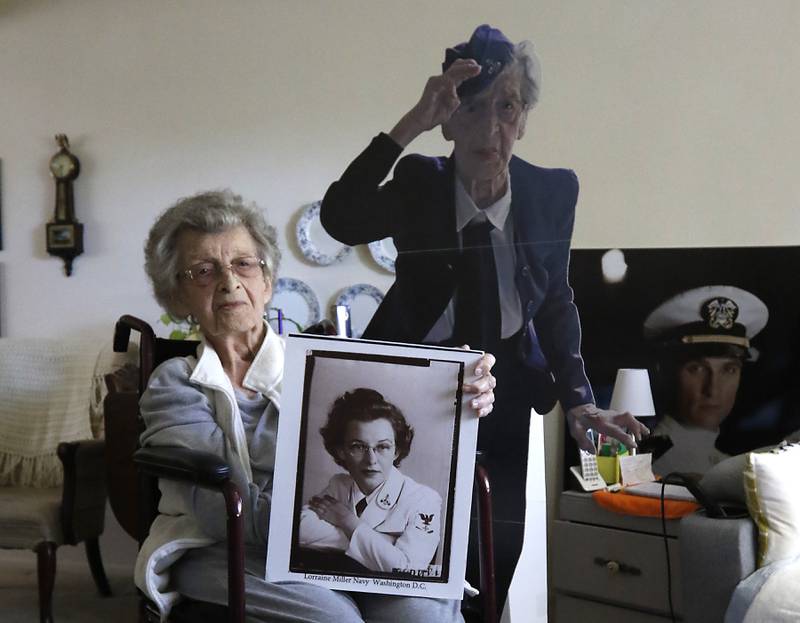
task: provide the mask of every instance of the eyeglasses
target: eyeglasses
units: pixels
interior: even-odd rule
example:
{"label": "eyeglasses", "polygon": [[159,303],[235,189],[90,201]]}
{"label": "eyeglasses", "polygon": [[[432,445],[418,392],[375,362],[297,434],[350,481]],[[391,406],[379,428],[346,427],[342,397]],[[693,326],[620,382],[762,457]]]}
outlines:
{"label": "eyeglasses", "polygon": [[218,280],[222,275],[224,270],[229,269],[233,271],[237,276],[244,278],[252,278],[262,273],[267,262],[254,256],[244,256],[233,260],[230,264],[224,266],[216,262],[207,261],[194,264],[181,272],[178,276],[185,276],[195,285],[202,287],[206,286]]}
{"label": "eyeglasses", "polygon": [[394,454],[395,446],[393,443],[387,442],[381,442],[373,446],[355,441],[346,446],[345,450],[353,459],[362,459],[370,449],[371,450],[380,457],[390,456]]}
{"label": "eyeglasses", "polygon": [[490,113],[493,108],[497,119],[502,122],[507,123],[514,123],[518,118],[524,109],[522,102],[515,98],[510,97],[506,98],[501,98],[496,101],[485,98],[473,98],[465,99],[462,103],[456,110],[454,114],[454,118],[463,122],[473,122],[478,116],[482,116]]}

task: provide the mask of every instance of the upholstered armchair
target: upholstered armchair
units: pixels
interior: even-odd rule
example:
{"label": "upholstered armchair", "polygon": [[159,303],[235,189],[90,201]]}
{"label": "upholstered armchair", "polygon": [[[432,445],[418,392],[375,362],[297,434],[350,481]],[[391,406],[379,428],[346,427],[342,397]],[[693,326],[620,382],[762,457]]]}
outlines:
{"label": "upholstered armchair", "polygon": [[757,623],[764,621],[778,623],[800,621],[800,500],[798,496],[797,475],[800,470],[800,442],[731,457],[711,469],[699,483],[705,494],[721,506],[727,517],[712,516],[720,513],[700,511],[681,520],[680,537],[683,601],[686,606],[685,619],[688,623],[698,622]]}
{"label": "upholstered armchair", "polygon": [[52,595],[56,571],[56,550],[60,545],[84,543],[91,572],[101,595],[111,595],[101,559],[98,538],[103,531],[106,500],[104,441],[91,438],[101,430],[92,425],[91,410],[94,369],[98,358],[98,345],[73,340],[4,338],[0,342],[0,495],[0,548],[33,550],[37,554],[40,618],[43,623],[52,622]]}

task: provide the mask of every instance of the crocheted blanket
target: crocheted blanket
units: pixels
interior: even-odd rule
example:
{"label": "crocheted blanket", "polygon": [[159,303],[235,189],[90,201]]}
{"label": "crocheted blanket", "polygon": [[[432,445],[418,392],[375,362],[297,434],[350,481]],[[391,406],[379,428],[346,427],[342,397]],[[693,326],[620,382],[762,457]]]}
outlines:
{"label": "crocheted blanket", "polygon": [[97,343],[90,340],[31,338],[0,338],[0,486],[19,486],[50,487],[60,485],[63,479],[61,464],[56,454],[57,445],[63,441],[74,441],[92,438],[90,411],[92,379],[99,348]]}

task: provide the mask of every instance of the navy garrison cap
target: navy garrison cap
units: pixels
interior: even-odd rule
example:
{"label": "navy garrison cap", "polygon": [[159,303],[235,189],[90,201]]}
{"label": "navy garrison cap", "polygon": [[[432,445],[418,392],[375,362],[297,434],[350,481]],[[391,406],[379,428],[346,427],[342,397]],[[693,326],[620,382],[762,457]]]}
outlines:
{"label": "navy garrison cap", "polygon": [[499,30],[484,24],[477,27],[468,42],[464,42],[446,50],[442,70],[446,71],[456,59],[473,59],[480,65],[482,69],[480,74],[461,83],[457,90],[458,97],[466,97],[477,94],[487,88],[501,72],[512,61],[514,46],[511,41]]}

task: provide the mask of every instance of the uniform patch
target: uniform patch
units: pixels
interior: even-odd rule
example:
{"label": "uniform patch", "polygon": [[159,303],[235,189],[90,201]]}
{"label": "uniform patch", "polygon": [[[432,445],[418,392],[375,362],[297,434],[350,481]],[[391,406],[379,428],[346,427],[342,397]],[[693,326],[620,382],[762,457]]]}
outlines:
{"label": "uniform patch", "polygon": [[383,508],[387,509],[391,507],[391,502],[388,492],[385,496],[378,501],[378,505]]}
{"label": "uniform patch", "polygon": [[427,533],[432,533],[435,531],[431,525],[435,516],[433,513],[429,514],[418,513],[415,522],[414,527]]}
{"label": "uniform patch", "polygon": [[739,313],[739,307],[734,301],[726,297],[718,296],[704,302],[701,308],[701,316],[706,322],[711,329],[715,329],[732,330]]}

